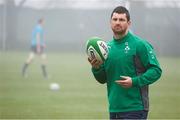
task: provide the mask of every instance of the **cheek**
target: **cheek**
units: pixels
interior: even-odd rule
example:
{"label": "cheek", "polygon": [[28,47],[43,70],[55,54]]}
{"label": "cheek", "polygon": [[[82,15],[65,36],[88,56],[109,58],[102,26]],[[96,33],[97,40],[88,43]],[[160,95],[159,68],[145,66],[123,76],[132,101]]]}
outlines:
{"label": "cheek", "polygon": [[127,28],[128,26],[128,24],[126,23],[122,24],[121,24],[123,28]]}
{"label": "cheek", "polygon": [[117,25],[116,24],[112,22],[111,24],[111,28],[113,28]]}

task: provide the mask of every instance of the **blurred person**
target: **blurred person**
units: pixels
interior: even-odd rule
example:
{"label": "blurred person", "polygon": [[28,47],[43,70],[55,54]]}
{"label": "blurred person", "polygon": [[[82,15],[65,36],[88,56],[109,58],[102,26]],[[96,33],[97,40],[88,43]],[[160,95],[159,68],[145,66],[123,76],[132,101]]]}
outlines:
{"label": "blurred person", "polygon": [[46,67],[46,61],[47,57],[45,53],[44,54],[44,50],[46,46],[44,40],[44,32],[43,27],[44,19],[42,18],[40,18],[37,23],[35,27],[32,32],[31,48],[31,51],[28,57],[23,66],[22,71],[22,75],[25,77],[27,77],[27,73],[26,72],[28,67],[32,62],[35,56],[36,55],[40,56],[42,60],[41,67],[44,78],[48,79],[46,78],[48,78]]}
{"label": "blurred person", "polygon": [[107,90],[109,105],[109,109],[110,119],[147,119],[149,108],[148,86],[156,81],[160,78],[162,71],[160,67],[159,63],[156,57],[155,52],[152,46],[145,40],[137,36],[129,31],[129,28],[131,24],[130,16],[129,12],[126,8],[122,6],[118,6],[112,11],[110,21],[111,27],[113,34],[112,40],[108,42],[109,52],[107,60],[103,63],[95,59],[87,58],[92,66],[92,72],[95,78],[98,82],[102,84],[107,83]]}

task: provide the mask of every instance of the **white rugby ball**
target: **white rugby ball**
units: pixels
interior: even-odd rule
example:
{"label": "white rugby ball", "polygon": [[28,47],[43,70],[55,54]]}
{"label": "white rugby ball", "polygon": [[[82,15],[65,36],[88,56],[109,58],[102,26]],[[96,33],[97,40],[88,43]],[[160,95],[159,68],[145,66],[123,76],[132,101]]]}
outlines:
{"label": "white rugby ball", "polygon": [[56,91],[60,89],[60,85],[57,83],[51,83],[50,86],[50,90]]}
{"label": "white rugby ball", "polygon": [[88,56],[91,60],[94,59],[96,59],[103,62],[107,59],[108,55],[108,47],[106,43],[107,42],[104,42],[101,38],[97,37],[93,37],[89,39],[88,40],[86,44],[86,52]]}

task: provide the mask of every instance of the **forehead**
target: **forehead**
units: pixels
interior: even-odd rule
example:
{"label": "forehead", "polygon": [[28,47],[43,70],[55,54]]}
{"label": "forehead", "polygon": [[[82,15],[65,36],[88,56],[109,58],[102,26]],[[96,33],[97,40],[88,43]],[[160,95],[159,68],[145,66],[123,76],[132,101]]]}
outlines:
{"label": "forehead", "polygon": [[124,13],[113,13],[112,18],[126,18],[126,14]]}

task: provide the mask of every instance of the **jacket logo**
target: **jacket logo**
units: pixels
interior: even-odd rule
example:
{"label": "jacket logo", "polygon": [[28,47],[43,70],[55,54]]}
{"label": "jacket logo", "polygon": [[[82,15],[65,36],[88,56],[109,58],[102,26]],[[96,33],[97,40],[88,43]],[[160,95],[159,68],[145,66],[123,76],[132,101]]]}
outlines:
{"label": "jacket logo", "polygon": [[127,52],[128,54],[128,52],[130,49],[129,45],[128,47],[128,42],[125,42],[125,49],[124,49],[126,54]]}
{"label": "jacket logo", "polygon": [[153,51],[151,49],[149,52],[152,59],[156,58],[155,57],[153,54]]}

